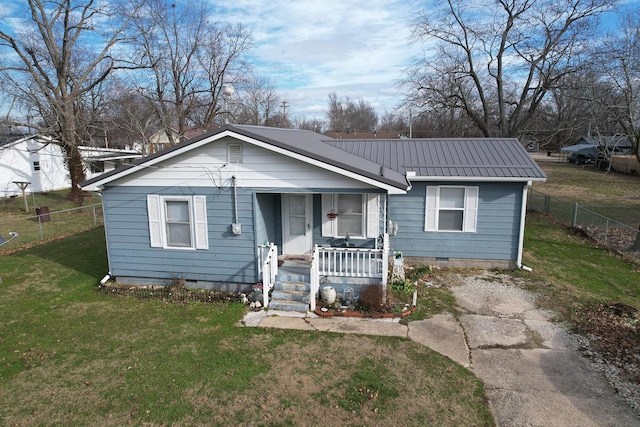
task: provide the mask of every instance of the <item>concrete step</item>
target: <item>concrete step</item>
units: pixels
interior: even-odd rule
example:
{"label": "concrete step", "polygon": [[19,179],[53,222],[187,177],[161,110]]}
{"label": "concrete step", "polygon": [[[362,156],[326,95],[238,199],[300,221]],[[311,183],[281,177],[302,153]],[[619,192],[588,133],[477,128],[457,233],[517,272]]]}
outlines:
{"label": "concrete step", "polygon": [[285,300],[276,301],[272,300],[269,305],[269,309],[276,310],[288,311],[305,312],[309,310],[309,304],[307,303],[292,301],[283,301]]}
{"label": "concrete step", "polygon": [[310,292],[310,284],[301,282],[283,282],[277,281],[274,286],[274,292],[279,290],[284,291],[296,291],[305,292],[303,291]]}
{"label": "concrete step", "polygon": [[274,290],[271,295],[271,301],[277,300],[294,301],[309,301],[309,291],[292,291],[278,290]]}
{"label": "concrete step", "polygon": [[310,273],[300,273],[294,272],[288,271],[290,272],[279,272],[276,277],[276,282],[303,282],[310,283]]}
{"label": "concrete step", "polygon": [[296,281],[276,281],[274,288],[271,294],[270,308],[288,311],[295,311],[306,312],[309,308],[309,301],[310,285],[308,282]]}

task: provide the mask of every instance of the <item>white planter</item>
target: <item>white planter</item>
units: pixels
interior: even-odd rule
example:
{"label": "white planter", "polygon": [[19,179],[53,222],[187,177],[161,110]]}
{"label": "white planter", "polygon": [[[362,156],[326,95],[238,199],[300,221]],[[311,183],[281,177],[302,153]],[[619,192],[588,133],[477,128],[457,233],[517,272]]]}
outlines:
{"label": "white planter", "polygon": [[335,302],[336,298],[336,292],[334,288],[330,286],[325,286],[321,288],[320,292],[321,300],[326,304],[332,304]]}

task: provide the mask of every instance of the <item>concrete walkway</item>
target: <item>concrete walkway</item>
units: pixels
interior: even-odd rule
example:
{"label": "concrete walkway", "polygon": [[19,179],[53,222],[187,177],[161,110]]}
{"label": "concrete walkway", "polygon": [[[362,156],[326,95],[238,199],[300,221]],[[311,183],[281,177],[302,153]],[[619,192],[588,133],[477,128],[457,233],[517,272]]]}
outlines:
{"label": "concrete walkway", "polygon": [[578,354],[576,346],[565,331],[550,320],[550,314],[536,308],[534,296],[513,285],[484,279],[466,280],[460,285],[451,287],[461,312],[457,319],[450,314],[437,315],[432,318],[403,325],[396,319],[321,318],[313,314],[266,311],[248,313],[242,321],[242,325],[286,329],[296,329],[404,337],[429,347],[468,368],[484,382],[489,402],[497,424],[503,426],[640,426],[640,420],[626,403],[614,392],[600,373],[596,372],[586,360]]}

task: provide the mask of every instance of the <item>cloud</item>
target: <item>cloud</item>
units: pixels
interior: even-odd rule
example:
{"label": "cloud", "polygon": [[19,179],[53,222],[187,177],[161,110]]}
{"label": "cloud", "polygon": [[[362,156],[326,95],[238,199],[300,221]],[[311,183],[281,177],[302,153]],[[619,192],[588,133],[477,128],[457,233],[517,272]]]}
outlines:
{"label": "cloud", "polygon": [[252,60],[258,74],[263,75],[274,81],[285,95],[296,115],[304,112],[317,117],[322,105],[326,109],[328,92],[332,92],[355,99],[362,98],[376,106],[380,113],[393,108],[402,98],[394,84],[402,75],[402,71],[418,53],[418,48],[408,42],[409,30],[408,22],[415,7],[411,2],[399,1],[369,1],[359,0],[347,2],[336,0],[305,2],[238,0],[221,0],[213,4],[215,18],[221,22],[242,23],[252,30],[255,44]]}

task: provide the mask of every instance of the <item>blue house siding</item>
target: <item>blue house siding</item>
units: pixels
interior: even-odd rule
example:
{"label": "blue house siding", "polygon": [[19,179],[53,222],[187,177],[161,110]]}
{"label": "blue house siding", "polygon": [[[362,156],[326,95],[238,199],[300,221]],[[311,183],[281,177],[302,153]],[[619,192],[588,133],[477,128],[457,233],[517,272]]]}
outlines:
{"label": "blue house siding", "polygon": [[[402,252],[405,257],[426,258],[443,258],[516,261],[517,257],[523,183],[460,183],[442,182],[436,183],[414,182],[411,190],[405,195],[389,195],[388,218],[398,223],[398,231],[396,236],[391,238],[392,250]],[[425,232],[426,185],[471,185],[479,187],[479,199],[476,232]]]}
{"label": "blue house siding", "polygon": [[[168,281],[175,277],[191,281],[230,283],[252,283],[256,281],[255,239],[253,223],[254,196],[252,191],[238,188],[237,193],[238,220],[242,225],[242,234],[235,237],[231,231],[231,225],[235,220],[233,191],[229,189],[198,187],[139,187],[119,186],[105,188],[103,194],[110,272],[117,278],[127,278],[129,282]],[[149,224],[147,209],[147,194],[184,196],[199,195],[206,195],[209,246],[208,250],[183,250],[156,248],[150,246]]]}

